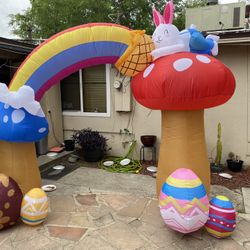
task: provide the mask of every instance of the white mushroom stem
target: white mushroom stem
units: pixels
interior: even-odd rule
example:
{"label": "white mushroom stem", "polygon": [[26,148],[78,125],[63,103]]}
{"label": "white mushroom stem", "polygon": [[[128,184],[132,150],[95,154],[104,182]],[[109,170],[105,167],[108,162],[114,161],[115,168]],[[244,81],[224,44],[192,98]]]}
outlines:
{"label": "white mushroom stem", "polygon": [[208,159],[205,141],[204,124],[204,110],[196,110],[194,111],[162,111],[162,131],[157,178],[157,193],[158,195],[167,177],[178,168],[187,168],[192,170],[202,181],[208,194],[210,190],[210,167]]}
{"label": "white mushroom stem", "polygon": [[27,193],[31,189],[36,187],[41,188],[41,179],[36,156],[35,145],[34,143],[17,143],[2,141],[0,141],[0,157],[1,161],[0,166],[0,172],[13,178],[18,184],[22,190],[23,194]]}

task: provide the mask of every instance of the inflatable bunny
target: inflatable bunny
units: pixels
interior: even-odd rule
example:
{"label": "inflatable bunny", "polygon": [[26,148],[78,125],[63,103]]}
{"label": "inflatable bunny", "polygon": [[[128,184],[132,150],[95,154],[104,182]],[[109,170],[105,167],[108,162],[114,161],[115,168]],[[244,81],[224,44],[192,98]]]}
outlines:
{"label": "inflatable bunny", "polygon": [[218,54],[218,47],[217,42],[219,38],[218,36],[209,35],[205,39],[203,36],[195,27],[194,25],[191,25],[190,28],[179,32],[178,28],[172,24],[173,19],[174,15],[174,5],[172,0],[165,6],[163,16],[155,9],[153,9],[153,19],[156,26],[156,29],[153,34],[152,38],[156,49],[151,52],[151,54],[155,60],[160,57],[168,55],[179,52],[189,51],[194,53],[214,55],[214,56]]}
{"label": "inflatable bunny", "polygon": [[155,9],[153,9],[153,18],[154,22],[157,27],[153,34],[152,38],[155,45],[156,49],[151,52],[151,54],[155,60],[160,57],[183,51],[189,51],[189,49],[188,40],[185,45],[184,41],[180,38],[180,33],[177,27],[173,25],[172,24],[174,13],[174,6],[172,1],[170,1],[165,7],[163,16]]}

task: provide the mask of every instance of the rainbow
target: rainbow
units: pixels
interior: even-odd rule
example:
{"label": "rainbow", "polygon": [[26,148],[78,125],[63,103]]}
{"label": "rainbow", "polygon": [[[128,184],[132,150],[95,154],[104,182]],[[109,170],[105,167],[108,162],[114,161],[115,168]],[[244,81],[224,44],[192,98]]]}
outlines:
{"label": "rainbow", "polygon": [[[134,31],[120,25],[105,23],[90,23],[70,28],[51,37],[31,52],[31,53],[21,65],[13,78],[9,88],[12,91],[16,91],[23,85],[29,86],[34,90],[36,100],[40,100],[45,92],[52,86],[59,82],[62,79],[82,68],[93,66],[99,64],[114,64],[119,69],[126,61],[141,42],[142,37],[146,38],[144,41],[149,48],[149,52],[142,55],[142,60],[147,62],[143,66],[143,70],[152,60],[150,54],[152,47],[152,40],[146,35],[144,31]],[[127,75],[133,76],[138,72],[126,66],[127,70]]]}

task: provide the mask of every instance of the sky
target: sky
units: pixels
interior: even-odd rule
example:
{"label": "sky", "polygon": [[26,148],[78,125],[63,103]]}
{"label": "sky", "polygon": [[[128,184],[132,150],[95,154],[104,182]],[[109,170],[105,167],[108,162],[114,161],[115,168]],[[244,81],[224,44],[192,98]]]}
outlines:
{"label": "sky", "polygon": [[16,37],[12,34],[11,29],[8,25],[10,19],[8,16],[9,14],[13,14],[20,13],[24,10],[31,6],[29,0],[0,0],[0,37],[10,38],[14,38]]}
{"label": "sky", "polygon": [[218,0],[219,4],[224,4],[238,2],[249,2],[249,0]]}
{"label": "sky", "polygon": [[[0,0],[0,37],[13,38],[15,38],[11,31],[11,26],[10,28],[8,24],[10,20],[10,19],[8,15],[11,14],[21,13],[23,11],[29,7],[30,7],[30,3],[29,0]],[[241,0],[219,0],[220,5],[221,4],[224,4],[229,3],[243,1]],[[247,1],[250,2],[250,0]],[[244,1],[246,0],[242,0]]]}

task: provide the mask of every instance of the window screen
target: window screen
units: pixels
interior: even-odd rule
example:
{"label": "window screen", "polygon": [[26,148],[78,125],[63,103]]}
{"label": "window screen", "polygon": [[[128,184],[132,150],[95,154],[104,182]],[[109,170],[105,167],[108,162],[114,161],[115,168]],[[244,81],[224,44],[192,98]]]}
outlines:
{"label": "window screen", "polygon": [[83,76],[82,75],[83,91],[83,108],[84,112],[99,112],[104,113],[107,111],[106,108],[106,70],[105,65],[100,65],[98,66],[84,69],[82,72]]}

